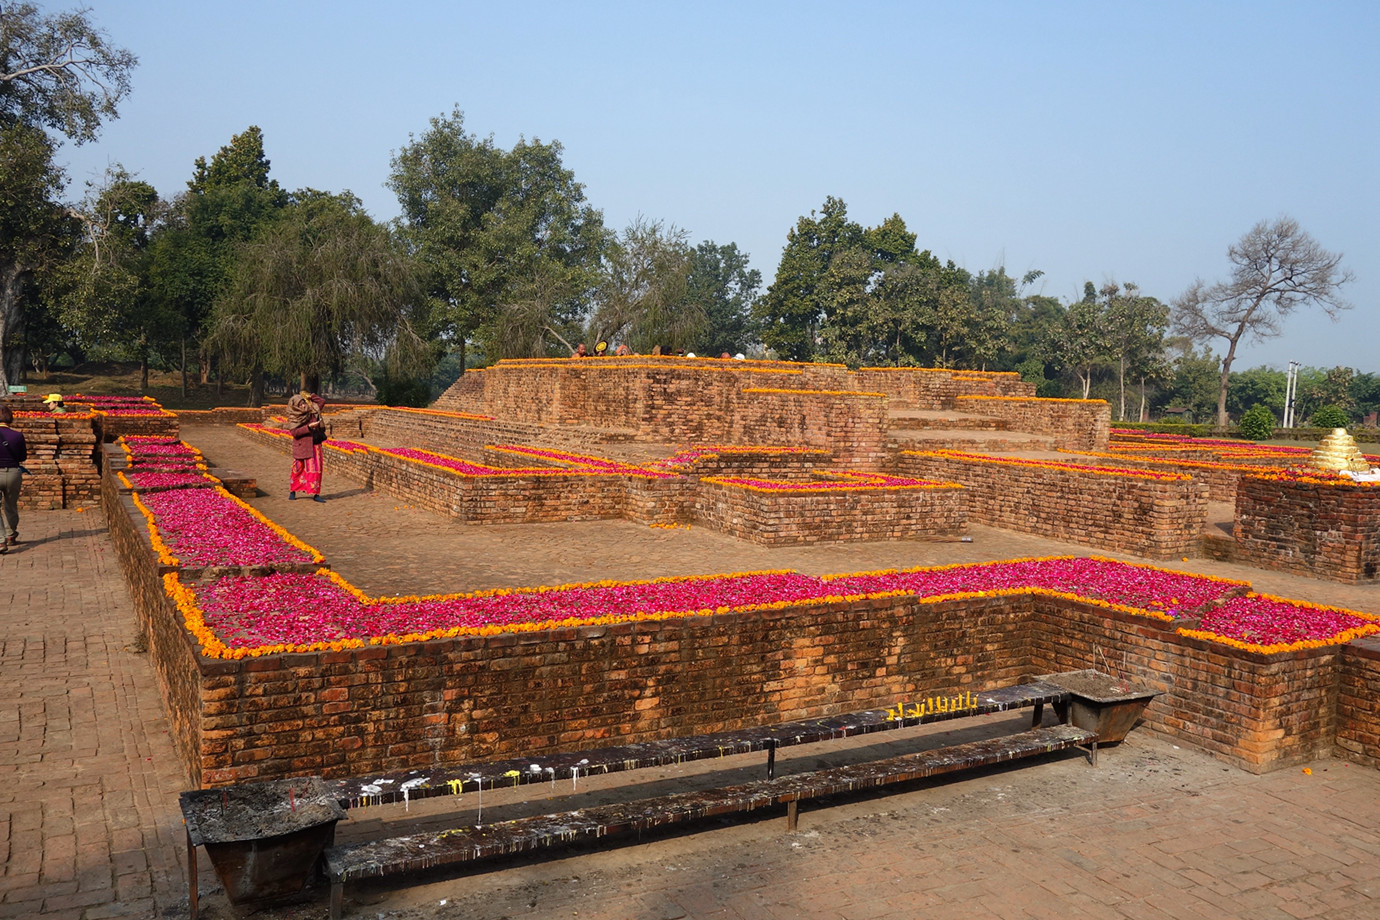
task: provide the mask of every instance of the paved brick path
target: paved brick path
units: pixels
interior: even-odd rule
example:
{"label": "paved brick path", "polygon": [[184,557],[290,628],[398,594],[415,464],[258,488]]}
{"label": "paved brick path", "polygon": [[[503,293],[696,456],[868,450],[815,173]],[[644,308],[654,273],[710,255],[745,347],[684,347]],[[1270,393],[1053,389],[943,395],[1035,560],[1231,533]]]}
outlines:
{"label": "paved brick path", "polygon": [[[780,819],[737,824],[622,848],[598,848],[411,887],[361,886],[350,894],[352,916],[428,920],[441,917],[774,918],[1292,918],[1359,920],[1380,917],[1380,772],[1331,760],[1256,777],[1147,735],[1134,734],[1091,769],[1075,755],[1028,770],[998,771],[921,790],[802,812],[800,833],[787,834]],[[175,797],[187,786],[168,740],[162,706],[147,656],[135,649],[133,613],[98,511],[26,513],[20,550],[0,558],[0,849],[0,917],[186,917],[183,839]],[[823,572],[989,559],[1087,550],[977,527],[973,544],[919,543],[778,550],[751,547],[698,528],[671,532],[618,523],[479,528],[441,521],[327,474],[327,505],[285,501],[285,459],[224,429],[187,432],[213,459],[260,476],[262,510],[322,549],[341,572],[369,592],[407,592],[771,567]],[[1347,587],[1197,560],[1178,567],[1249,579],[1265,591],[1380,612],[1380,589]],[[323,919],[324,901],[251,914],[229,908],[202,860],[203,918]]]}

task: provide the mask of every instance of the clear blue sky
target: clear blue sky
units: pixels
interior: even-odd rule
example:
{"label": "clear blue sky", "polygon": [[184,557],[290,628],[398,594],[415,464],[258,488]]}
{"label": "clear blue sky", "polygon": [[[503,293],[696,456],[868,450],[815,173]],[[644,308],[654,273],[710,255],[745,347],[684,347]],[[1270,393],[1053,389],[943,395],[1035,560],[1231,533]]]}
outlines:
{"label": "clear blue sky", "polygon": [[507,147],[521,136],[563,143],[566,163],[616,230],[641,214],[688,230],[692,241],[736,242],[770,283],[789,229],[831,194],[845,200],[854,219],[869,226],[898,211],[924,247],[973,271],[1004,265],[1012,276],[1043,269],[1042,292],[1065,301],[1079,297],[1084,280],[1131,282],[1167,302],[1194,280],[1226,277],[1226,249],[1255,223],[1288,213],[1329,250],[1342,251],[1358,279],[1344,291],[1355,307],[1335,325],[1313,312],[1287,323],[1284,337],[1241,349],[1236,367],[1343,364],[1380,373],[1380,53],[1380,2],[1172,2],[1146,3],[912,2],[480,3],[415,0],[388,8],[376,2],[89,0],[97,24],[140,57],[132,94],[96,143],[64,150],[76,198],[83,183],[117,160],[170,197],[184,189],[197,156],[210,156],[251,123],[262,127],[273,176],[285,187],[353,191],[377,219],[395,218],[398,204],[384,186],[392,153],[457,105],[469,130]]}

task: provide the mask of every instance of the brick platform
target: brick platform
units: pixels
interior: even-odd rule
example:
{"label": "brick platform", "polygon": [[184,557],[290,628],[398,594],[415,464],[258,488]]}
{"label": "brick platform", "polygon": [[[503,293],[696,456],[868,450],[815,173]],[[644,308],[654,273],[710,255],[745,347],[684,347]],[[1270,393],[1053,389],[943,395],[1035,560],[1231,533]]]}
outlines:
{"label": "brick platform", "polygon": [[1259,476],[1245,476],[1238,487],[1234,530],[1238,557],[1260,567],[1275,568],[1350,583],[1374,583],[1380,574],[1380,483],[1322,484]]}
{"label": "brick platform", "polygon": [[1103,549],[1114,548],[1157,559],[1176,558],[1196,551],[1207,520],[1207,486],[1188,478],[1170,479],[1110,474],[1077,468],[1077,464],[1049,466],[1026,465],[1001,458],[944,452],[906,452],[900,453],[896,467],[905,476],[963,483],[968,494],[970,519],[1013,530],[1040,534]]}

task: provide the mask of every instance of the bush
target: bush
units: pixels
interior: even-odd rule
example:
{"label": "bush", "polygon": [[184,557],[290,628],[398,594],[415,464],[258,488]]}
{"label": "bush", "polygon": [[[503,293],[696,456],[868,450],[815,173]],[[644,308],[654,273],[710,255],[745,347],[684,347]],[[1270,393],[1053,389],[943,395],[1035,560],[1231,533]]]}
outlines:
{"label": "bush", "polygon": [[1310,420],[1310,426],[1318,428],[1331,429],[1348,427],[1350,423],[1350,415],[1343,409],[1334,405],[1329,405],[1320,408],[1314,412]]}
{"label": "bush", "polygon": [[1264,405],[1258,404],[1243,413],[1238,424],[1242,436],[1253,441],[1261,441],[1270,439],[1274,433],[1276,420],[1272,411]]}

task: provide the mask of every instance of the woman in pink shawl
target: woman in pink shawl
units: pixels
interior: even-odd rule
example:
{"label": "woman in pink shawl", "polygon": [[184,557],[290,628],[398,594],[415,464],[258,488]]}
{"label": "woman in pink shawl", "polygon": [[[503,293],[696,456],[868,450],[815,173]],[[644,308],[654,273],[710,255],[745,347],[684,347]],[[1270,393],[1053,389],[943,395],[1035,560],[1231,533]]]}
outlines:
{"label": "woman in pink shawl", "polygon": [[298,491],[312,496],[314,501],[325,503],[320,494],[323,466],[322,444],[326,439],[326,428],[321,414],[325,401],[319,396],[305,391],[291,397],[288,403],[287,426],[293,438],[292,463],[290,478],[289,500],[295,500]]}

